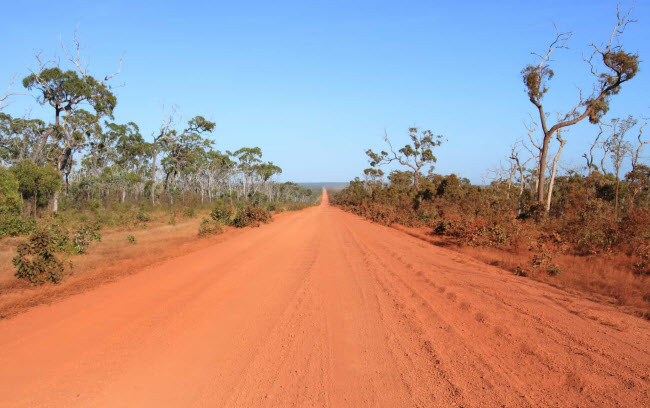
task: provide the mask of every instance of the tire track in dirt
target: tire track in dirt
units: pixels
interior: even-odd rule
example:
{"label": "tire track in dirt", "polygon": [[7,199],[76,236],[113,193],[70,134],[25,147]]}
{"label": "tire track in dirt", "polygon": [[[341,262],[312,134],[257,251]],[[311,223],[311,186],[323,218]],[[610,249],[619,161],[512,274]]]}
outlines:
{"label": "tire track in dirt", "polygon": [[399,231],[372,223],[328,205],[325,194],[322,206],[287,215],[269,225],[251,229],[211,246],[54,304],[36,307],[21,315],[0,322],[0,406],[22,407],[205,406],[253,407],[264,406],[468,406],[650,406],[650,330],[647,322],[554,288],[516,276],[453,252],[432,246]]}

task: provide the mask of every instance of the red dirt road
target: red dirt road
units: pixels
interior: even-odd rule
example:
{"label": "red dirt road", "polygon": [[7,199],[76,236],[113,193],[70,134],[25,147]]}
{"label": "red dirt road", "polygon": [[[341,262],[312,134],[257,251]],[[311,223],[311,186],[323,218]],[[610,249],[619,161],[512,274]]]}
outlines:
{"label": "red dirt road", "polygon": [[121,407],[404,406],[524,407],[529,406],[650,406],[650,324],[614,309],[494,268],[328,206],[326,196],[322,206],[288,215],[260,228],[248,230],[221,243],[48,306],[38,306],[21,315],[0,322],[0,407]]}

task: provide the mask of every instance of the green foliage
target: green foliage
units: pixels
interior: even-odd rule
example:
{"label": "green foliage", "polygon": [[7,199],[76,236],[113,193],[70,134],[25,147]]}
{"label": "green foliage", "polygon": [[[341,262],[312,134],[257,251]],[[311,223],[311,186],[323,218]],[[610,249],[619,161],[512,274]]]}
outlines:
{"label": "green foliage", "polygon": [[89,210],[96,213],[102,208],[102,201],[96,198],[93,198],[88,200],[85,203],[85,207]]}
{"label": "green foliage", "polygon": [[131,244],[135,244],[137,243],[137,239],[132,235],[127,235],[126,240],[127,238],[127,242]]}
{"label": "green foliage", "polygon": [[411,143],[406,145],[395,152],[387,135],[385,137],[385,141],[390,148],[390,152],[383,151],[376,153],[370,149],[366,151],[371,167],[376,167],[385,164],[396,162],[412,171],[413,181],[413,185],[418,189],[423,168],[427,167],[431,168],[437,159],[433,153],[433,149],[441,145],[443,140],[443,135],[435,135],[432,131],[428,130],[421,131],[416,127],[411,127],[408,130]]}
{"label": "green foliage", "polygon": [[101,241],[101,237],[100,228],[98,225],[91,225],[87,224],[82,226],[73,233],[71,242],[72,246],[72,252],[76,254],[84,254],[92,241]]}
{"label": "green foliage", "polygon": [[36,222],[32,218],[27,219],[23,219],[22,217],[10,214],[0,214],[0,238],[6,235],[13,236],[25,235],[31,233],[36,227]]}
{"label": "green foliage", "polygon": [[271,213],[267,210],[260,207],[246,206],[239,209],[236,214],[232,222],[232,225],[238,228],[242,228],[248,226],[259,227],[261,223],[266,223],[270,222],[271,218]]}
{"label": "green foliage", "polygon": [[22,205],[22,200],[19,191],[19,184],[11,171],[3,167],[0,167],[0,217],[20,214]]}
{"label": "green foliage", "polygon": [[225,225],[230,224],[231,218],[234,212],[233,206],[227,204],[223,199],[217,200],[213,209],[211,212],[210,216],[213,220],[218,221]]}
{"label": "green foliage", "polygon": [[554,71],[547,66],[549,65],[527,65],[522,72],[523,80],[527,90],[528,95],[531,101],[540,102],[544,95],[548,91],[547,82],[554,77]]}
{"label": "green foliage", "polygon": [[63,71],[58,67],[45,69],[37,74],[31,74],[23,79],[23,86],[29,90],[35,90],[39,91],[42,102],[58,107],[62,110],[66,107],[74,106],[85,102],[92,106],[98,114],[107,114],[110,116],[117,103],[117,99],[105,84],[88,75],[81,77],[74,71]]}
{"label": "green foliage", "polygon": [[198,236],[202,237],[210,235],[220,234],[223,232],[223,228],[220,222],[207,217],[204,217],[199,227]]}
{"label": "green foliage", "polygon": [[[634,257],[637,271],[642,274],[646,267],[644,244],[650,241],[650,189],[645,165],[638,165],[635,171],[629,173],[621,188],[622,199],[628,204],[619,219],[615,217],[615,196],[612,189],[616,182],[614,176],[602,176],[598,172],[586,177],[575,175],[557,177],[550,214],[547,214],[543,205],[531,201],[525,190],[519,198],[515,190],[502,183],[496,182],[489,186],[474,186],[454,175],[431,175],[422,181],[419,191],[415,193],[408,178],[399,173],[390,174],[390,184],[383,186],[369,185],[370,181],[353,180],[348,187],[330,197],[332,203],[376,222],[388,225],[397,223],[408,226],[430,227],[434,234],[446,236],[463,245],[498,248],[514,250],[537,246],[541,243],[548,246],[541,252],[583,255],[626,253]],[[543,269],[552,275],[560,272],[553,263],[544,262]]]}
{"label": "green foliage", "polygon": [[[26,160],[15,164],[10,170],[18,183],[18,189],[23,198],[32,201],[35,207],[42,207],[47,205],[51,197],[61,186],[62,181],[60,176],[53,168],[39,166],[32,161]],[[34,208],[34,214],[36,209]]]}
{"label": "green foliage", "polygon": [[187,218],[195,218],[196,216],[196,211],[194,208],[190,207],[183,209],[183,216]]}
{"label": "green foliage", "polygon": [[152,219],[151,215],[147,213],[144,209],[140,208],[137,213],[136,216],[137,221],[141,222],[142,223],[150,222]]}
{"label": "green foliage", "polygon": [[13,263],[16,268],[15,276],[19,279],[23,279],[28,281],[35,286],[46,282],[59,283],[61,280],[65,271],[64,264],[55,254],[57,252],[59,244],[59,238],[50,233],[48,230],[39,230],[30,236],[27,242],[19,244],[17,248],[17,254],[13,259]]}

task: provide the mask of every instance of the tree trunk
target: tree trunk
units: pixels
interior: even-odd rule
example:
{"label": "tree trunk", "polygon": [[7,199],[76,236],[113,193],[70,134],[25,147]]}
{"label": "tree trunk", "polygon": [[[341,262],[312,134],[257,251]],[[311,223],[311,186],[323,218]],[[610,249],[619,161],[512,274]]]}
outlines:
{"label": "tree trunk", "polygon": [[52,203],[52,213],[56,214],[58,212],[58,208],[59,192],[57,191],[55,191],[53,196]]}
{"label": "tree trunk", "polygon": [[560,142],[560,146],[557,153],[554,158],[552,166],[552,172],[551,177],[549,182],[549,186],[546,207],[546,213],[549,213],[551,204],[553,189],[557,171],[557,165],[563,148],[566,142],[564,139],[561,139],[559,131],[557,137]]}
{"label": "tree trunk", "polygon": [[152,156],[152,162],[151,179],[152,181],[150,195],[152,206],[153,208],[155,205],[155,196],[156,174],[156,164],[158,152],[156,147],[154,147],[154,150]]}
{"label": "tree trunk", "polygon": [[550,142],[551,136],[550,134],[545,134],[544,136],[542,148],[540,155],[538,171],[537,184],[537,200],[540,204],[543,203],[544,198],[545,194],[545,176],[548,150]]}

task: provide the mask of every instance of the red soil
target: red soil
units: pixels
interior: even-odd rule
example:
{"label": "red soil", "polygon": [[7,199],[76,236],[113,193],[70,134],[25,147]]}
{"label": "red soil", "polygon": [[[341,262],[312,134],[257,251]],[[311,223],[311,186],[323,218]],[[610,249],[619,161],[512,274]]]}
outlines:
{"label": "red soil", "polygon": [[210,246],[58,302],[34,307],[25,313],[0,321],[0,407],[78,406],[105,407],[270,406],[620,406],[633,407],[650,406],[650,333],[648,322],[538,282],[516,276],[456,252],[435,247],[394,229],[381,226],[328,206],[326,193],[322,205],[282,217],[268,225],[245,231]]}

